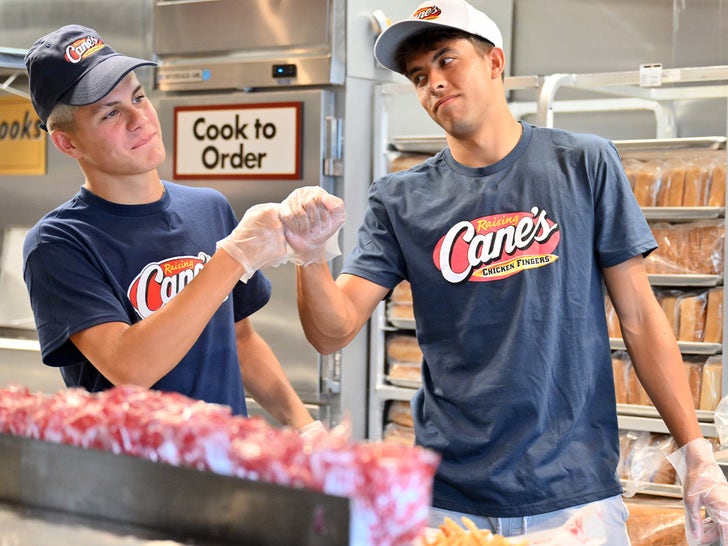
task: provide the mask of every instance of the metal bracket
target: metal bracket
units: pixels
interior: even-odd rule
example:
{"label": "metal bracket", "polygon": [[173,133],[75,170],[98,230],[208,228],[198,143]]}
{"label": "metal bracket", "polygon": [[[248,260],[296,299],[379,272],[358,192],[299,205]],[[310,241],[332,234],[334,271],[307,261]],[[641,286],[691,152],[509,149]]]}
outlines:
{"label": "metal bracket", "polygon": [[332,116],[326,116],[325,120],[324,137],[325,140],[324,145],[323,174],[326,176],[343,176],[344,171],[343,160],[343,119]]}
{"label": "metal bracket", "polygon": [[12,85],[18,78],[27,76],[24,62],[24,58],[27,51],[21,49],[0,47],[0,77],[6,78],[0,84],[0,91],[20,96],[24,98],[30,99],[29,93],[12,87]]}

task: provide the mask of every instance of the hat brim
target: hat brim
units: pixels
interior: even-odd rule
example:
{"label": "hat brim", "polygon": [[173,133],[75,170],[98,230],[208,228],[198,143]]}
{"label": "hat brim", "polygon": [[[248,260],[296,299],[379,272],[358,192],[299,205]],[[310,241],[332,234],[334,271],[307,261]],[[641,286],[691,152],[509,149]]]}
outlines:
{"label": "hat brim", "polygon": [[374,54],[377,61],[385,67],[395,72],[401,73],[402,67],[398,65],[396,57],[399,49],[402,43],[413,35],[430,26],[435,26],[445,28],[458,28],[453,26],[425,20],[405,20],[393,24],[384,31],[377,39],[374,46]]}
{"label": "hat brim", "polygon": [[96,102],[101,99],[117,86],[122,79],[133,70],[143,66],[157,66],[156,62],[126,56],[119,54],[115,54],[108,57],[91,68],[80,78],[78,82],[61,97],[58,102],[78,106],[88,105]]}

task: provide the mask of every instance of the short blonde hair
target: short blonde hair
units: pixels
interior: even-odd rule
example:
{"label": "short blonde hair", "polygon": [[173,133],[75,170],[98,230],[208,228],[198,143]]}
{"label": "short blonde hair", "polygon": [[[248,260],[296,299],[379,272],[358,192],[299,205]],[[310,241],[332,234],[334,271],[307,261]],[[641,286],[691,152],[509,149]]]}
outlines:
{"label": "short blonde hair", "polygon": [[70,105],[61,103],[57,103],[49,115],[46,124],[49,131],[57,129],[66,130],[71,128],[73,124],[73,119],[75,114],[78,109],[78,106]]}

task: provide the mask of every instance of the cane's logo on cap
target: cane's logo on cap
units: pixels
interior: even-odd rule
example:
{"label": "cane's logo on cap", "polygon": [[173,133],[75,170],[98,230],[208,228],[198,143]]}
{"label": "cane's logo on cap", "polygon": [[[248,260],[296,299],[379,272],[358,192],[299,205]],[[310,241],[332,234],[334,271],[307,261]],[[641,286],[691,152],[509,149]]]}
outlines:
{"label": "cane's logo on cap", "polygon": [[431,6],[423,7],[419,9],[412,14],[411,19],[422,20],[428,20],[437,19],[442,13],[439,7],[433,5]]}
{"label": "cane's logo on cap", "polygon": [[69,62],[76,64],[105,47],[104,43],[100,38],[92,36],[87,36],[77,40],[66,47],[64,58]]}

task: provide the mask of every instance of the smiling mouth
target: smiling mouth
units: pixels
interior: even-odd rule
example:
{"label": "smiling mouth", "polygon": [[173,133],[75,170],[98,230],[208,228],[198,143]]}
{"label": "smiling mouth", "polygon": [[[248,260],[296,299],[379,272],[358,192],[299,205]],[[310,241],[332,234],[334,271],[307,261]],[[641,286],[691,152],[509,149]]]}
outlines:
{"label": "smiling mouth", "polygon": [[155,135],[151,134],[143,138],[135,144],[132,148],[135,149],[142,147],[148,143],[153,139]]}

